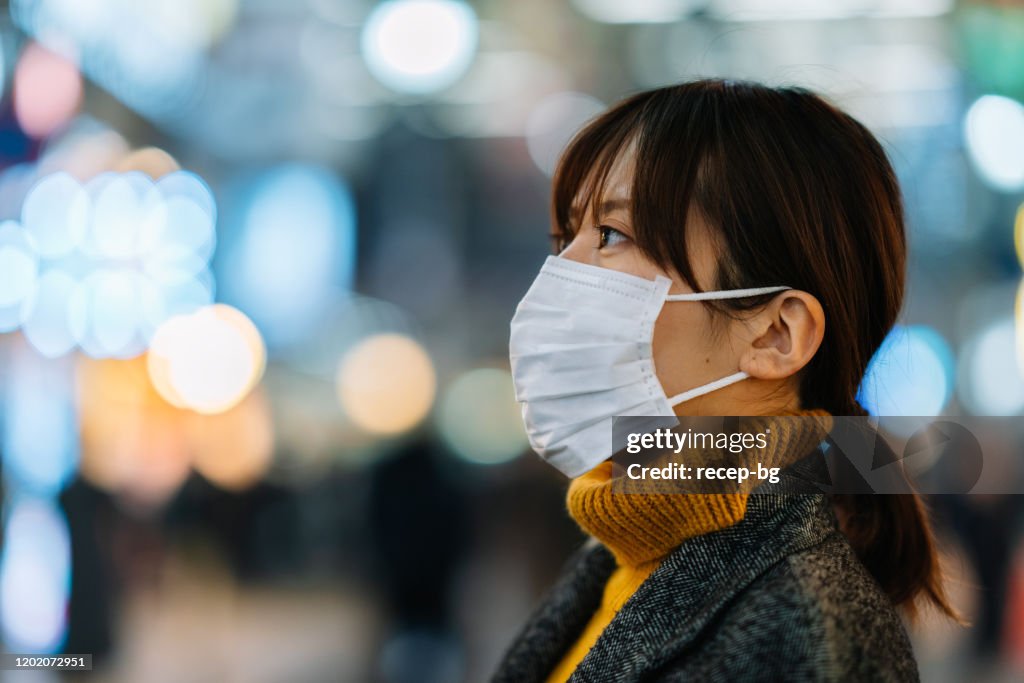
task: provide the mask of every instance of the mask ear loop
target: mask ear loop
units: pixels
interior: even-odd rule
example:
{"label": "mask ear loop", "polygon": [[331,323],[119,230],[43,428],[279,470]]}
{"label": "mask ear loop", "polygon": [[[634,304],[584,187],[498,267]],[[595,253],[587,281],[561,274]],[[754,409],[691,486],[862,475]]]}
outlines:
{"label": "mask ear loop", "polygon": [[669,295],[666,296],[666,301],[696,301],[729,299],[744,298],[774,293],[789,290],[794,288],[787,286],[770,286],[766,287],[689,293]]}
{"label": "mask ear loop", "polygon": [[683,392],[669,398],[669,405],[673,407],[681,403],[731,385],[750,377],[747,373],[740,371],[738,372],[709,383]]}
{"label": "mask ear loop", "polygon": [[[792,289],[788,286],[769,286],[765,287],[680,294],[666,296],[666,301],[698,301],[743,298],[775,293]],[[731,385],[748,378],[748,374],[742,371],[735,373],[701,386],[680,393],[668,399],[670,407],[692,399]]]}

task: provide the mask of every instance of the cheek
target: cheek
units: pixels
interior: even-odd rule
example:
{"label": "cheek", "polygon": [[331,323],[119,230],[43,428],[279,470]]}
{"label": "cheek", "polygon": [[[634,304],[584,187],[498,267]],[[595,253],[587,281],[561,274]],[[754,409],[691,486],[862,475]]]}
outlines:
{"label": "cheek", "polygon": [[672,395],[716,379],[715,373],[719,371],[721,350],[710,332],[710,322],[706,310],[698,304],[677,304],[667,303],[663,308],[656,322],[653,337],[652,350],[656,373],[667,395]]}

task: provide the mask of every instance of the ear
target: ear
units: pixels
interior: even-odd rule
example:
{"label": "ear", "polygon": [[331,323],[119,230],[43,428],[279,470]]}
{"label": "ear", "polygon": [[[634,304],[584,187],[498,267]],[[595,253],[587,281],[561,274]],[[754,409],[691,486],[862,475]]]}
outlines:
{"label": "ear", "polygon": [[809,293],[797,290],[787,290],[776,296],[769,304],[747,321],[753,336],[751,344],[744,350],[739,363],[740,369],[755,378],[770,380],[784,379],[793,376],[808,363],[820,347],[825,332],[825,318],[823,309],[819,301]]}

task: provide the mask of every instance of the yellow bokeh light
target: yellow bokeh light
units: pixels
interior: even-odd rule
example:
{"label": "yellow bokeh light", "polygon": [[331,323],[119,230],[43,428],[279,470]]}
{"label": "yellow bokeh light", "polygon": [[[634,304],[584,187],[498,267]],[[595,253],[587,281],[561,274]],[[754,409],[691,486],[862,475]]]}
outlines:
{"label": "yellow bokeh light", "polygon": [[172,317],[158,328],[151,341],[147,364],[151,381],[162,397],[176,407],[187,408],[203,414],[216,414],[229,410],[247,396],[261,378],[265,365],[265,348],[256,326],[238,310],[222,304],[202,308],[192,314]]}
{"label": "yellow bokeh light", "polygon": [[167,152],[156,147],[145,147],[130,152],[120,159],[113,170],[120,172],[138,171],[145,173],[155,180],[180,169],[178,162]]}
{"label": "yellow bokeh light", "polygon": [[187,477],[190,467],[188,444],[180,424],[178,412],[159,399],[147,380],[145,363],[142,358],[127,360],[98,360],[82,357],[77,365],[77,383],[80,396],[79,415],[81,430],[81,474],[99,488],[124,496],[139,505],[156,506],[166,502]]}
{"label": "yellow bokeh light", "polygon": [[273,456],[273,433],[268,402],[261,391],[253,391],[240,403],[224,413],[214,416],[192,414],[189,418],[188,423],[194,468],[208,480],[224,489],[233,490],[245,489],[260,480],[268,470]]}
{"label": "yellow bokeh light", "polygon": [[382,334],[368,337],[345,355],[340,364],[337,376],[337,392],[342,407],[353,422],[364,430],[378,434],[397,434],[411,429],[425,417],[432,406],[436,389],[436,380],[433,365],[427,353],[416,341],[399,334]]}

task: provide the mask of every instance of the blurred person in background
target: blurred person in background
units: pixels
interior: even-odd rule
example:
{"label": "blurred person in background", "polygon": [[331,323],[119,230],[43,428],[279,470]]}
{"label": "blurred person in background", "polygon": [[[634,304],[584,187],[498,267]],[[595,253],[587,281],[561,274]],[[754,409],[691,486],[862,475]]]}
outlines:
{"label": "blurred person in background", "polygon": [[455,633],[452,606],[456,572],[463,558],[466,544],[465,503],[460,489],[445,473],[436,451],[427,440],[412,442],[374,467],[370,492],[370,518],[376,570],[386,591],[392,624],[378,663],[380,680],[390,683],[439,683],[462,679],[462,656]]}
{"label": "blurred person in background", "polygon": [[[614,494],[609,426],[613,415],[804,416],[865,415],[855,396],[869,361],[895,322],[903,301],[906,242],[901,193],[892,168],[878,140],[858,121],[806,90],[723,80],[702,80],[636,94],[601,115],[578,133],[562,156],[554,178],[553,215],[557,256],[550,256],[513,317],[510,350],[513,374],[531,444],[540,455],[572,479],[566,496],[569,513],[591,537],[508,649],[495,681],[638,680],[917,680],[918,670],[903,621],[925,605],[957,618],[947,599],[927,514],[915,495]],[[792,420],[775,425],[767,457],[789,463],[817,450],[821,435]]]}

